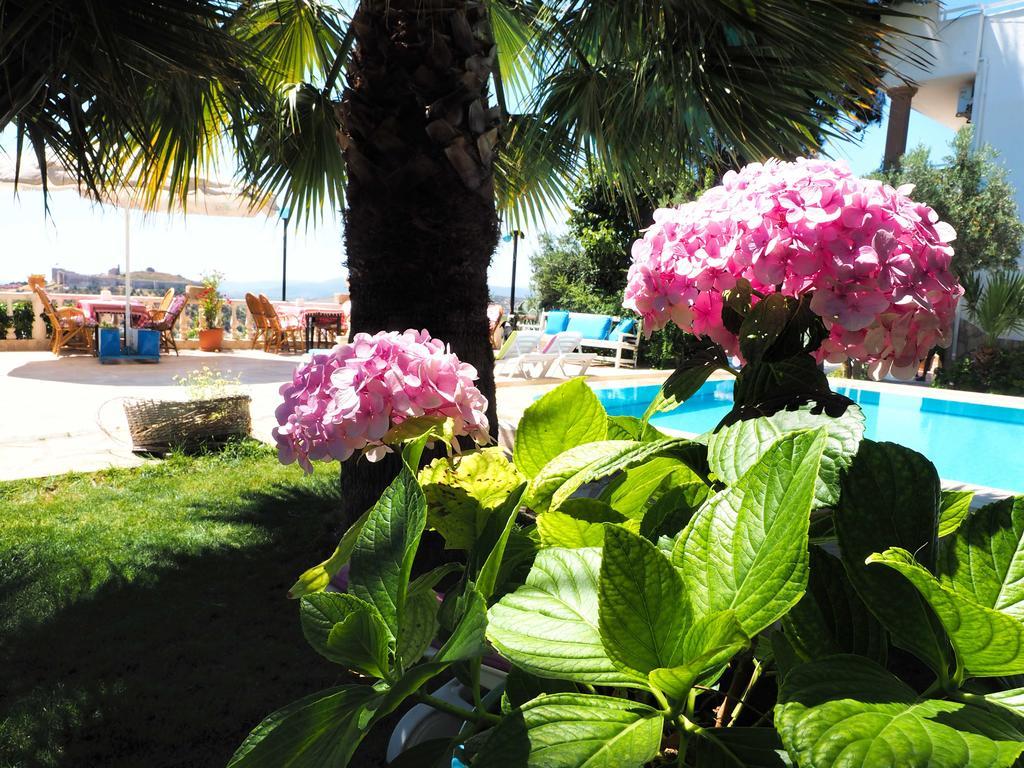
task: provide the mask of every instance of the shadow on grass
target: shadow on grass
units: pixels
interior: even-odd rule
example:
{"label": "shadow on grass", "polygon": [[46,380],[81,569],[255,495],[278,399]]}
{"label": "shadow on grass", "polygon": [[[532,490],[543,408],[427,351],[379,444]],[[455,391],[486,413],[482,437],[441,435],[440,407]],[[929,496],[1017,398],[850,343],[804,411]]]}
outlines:
{"label": "shadow on grass", "polygon": [[[279,486],[243,497],[235,512],[216,515],[217,522],[256,526],[264,532],[263,541],[248,546],[224,547],[196,556],[180,556],[153,573],[116,574],[87,597],[67,602],[48,620],[0,641],[0,766],[138,767],[223,766],[251,728],[272,711],[304,695],[346,680],[344,671],[318,656],[302,638],[296,604],[284,597],[290,584],[325,548],[338,507],[337,498],[308,489]],[[352,765],[382,766],[388,728],[384,725],[365,742]],[[26,576],[0,576],[0,591],[17,590]]]}

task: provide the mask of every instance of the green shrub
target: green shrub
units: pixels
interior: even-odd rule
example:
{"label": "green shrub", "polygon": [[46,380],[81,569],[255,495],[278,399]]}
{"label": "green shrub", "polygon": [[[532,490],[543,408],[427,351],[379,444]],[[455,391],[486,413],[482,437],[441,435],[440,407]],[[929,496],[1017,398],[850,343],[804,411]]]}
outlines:
{"label": "green shrub", "polygon": [[959,359],[950,367],[941,368],[937,371],[933,386],[940,388],[964,390],[1007,395],[1024,396],[1024,347],[985,349],[974,357],[964,357]]}
{"label": "green shrub", "polygon": [[14,302],[12,317],[14,331],[16,339],[28,339],[32,338],[32,331],[35,315],[31,302],[27,301]]}
{"label": "green shrub", "polygon": [[0,303],[0,342],[7,338],[8,331],[12,325],[12,318],[5,303]]}

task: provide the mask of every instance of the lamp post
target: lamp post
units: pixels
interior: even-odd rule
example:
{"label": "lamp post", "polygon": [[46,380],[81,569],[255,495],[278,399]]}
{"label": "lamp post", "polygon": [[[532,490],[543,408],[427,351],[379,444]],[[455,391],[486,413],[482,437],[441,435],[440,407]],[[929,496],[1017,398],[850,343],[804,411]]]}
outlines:
{"label": "lamp post", "polygon": [[516,327],[515,300],[518,240],[526,235],[520,230],[516,229],[505,235],[503,239],[506,242],[512,241],[513,245],[512,268],[510,306],[510,325],[514,331]]}
{"label": "lamp post", "polygon": [[286,283],[287,261],[287,233],[288,221],[290,217],[290,206],[282,206],[280,214],[280,218],[283,223],[283,242],[282,279],[281,300],[286,301]]}

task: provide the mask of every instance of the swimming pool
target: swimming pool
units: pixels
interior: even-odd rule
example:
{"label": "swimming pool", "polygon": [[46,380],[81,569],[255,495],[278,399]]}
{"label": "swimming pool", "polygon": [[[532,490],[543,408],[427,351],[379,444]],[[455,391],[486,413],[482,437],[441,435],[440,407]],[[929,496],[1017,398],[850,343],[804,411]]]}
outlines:
{"label": "swimming pool", "polygon": [[[836,391],[859,403],[866,416],[866,437],[879,441],[896,442],[923,453],[934,463],[943,479],[987,486],[1024,493],[1024,409],[963,402],[907,393],[894,393],[837,386]],[[650,422],[656,426],[698,434],[713,429],[731,408],[733,380],[709,381],[689,400],[677,409],[654,416]],[[594,389],[609,415],[641,416],[659,388],[659,385]]]}

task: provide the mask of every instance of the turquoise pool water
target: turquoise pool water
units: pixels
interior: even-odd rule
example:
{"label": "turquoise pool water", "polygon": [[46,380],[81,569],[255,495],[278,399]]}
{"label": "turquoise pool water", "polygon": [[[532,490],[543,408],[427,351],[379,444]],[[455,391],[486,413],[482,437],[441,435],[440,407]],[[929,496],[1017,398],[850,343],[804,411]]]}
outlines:
{"label": "turquoise pool water", "polygon": [[[951,401],[913,394],[894,394],[840,386],[837,391],[857,402],[866,415],[866,436],[874,440],[896,442],[923,453],[935,464],[942,478],[1024,493],[1024,408],[1011,408]],[[698,434],[713,429],[730,409],[732,401],[732,380],[707,382],[693,397],[677,409],[651,418],[654,425]],[[641,416],[659,388],[653,386],[605,388],[594,390],[610,415]]]}

